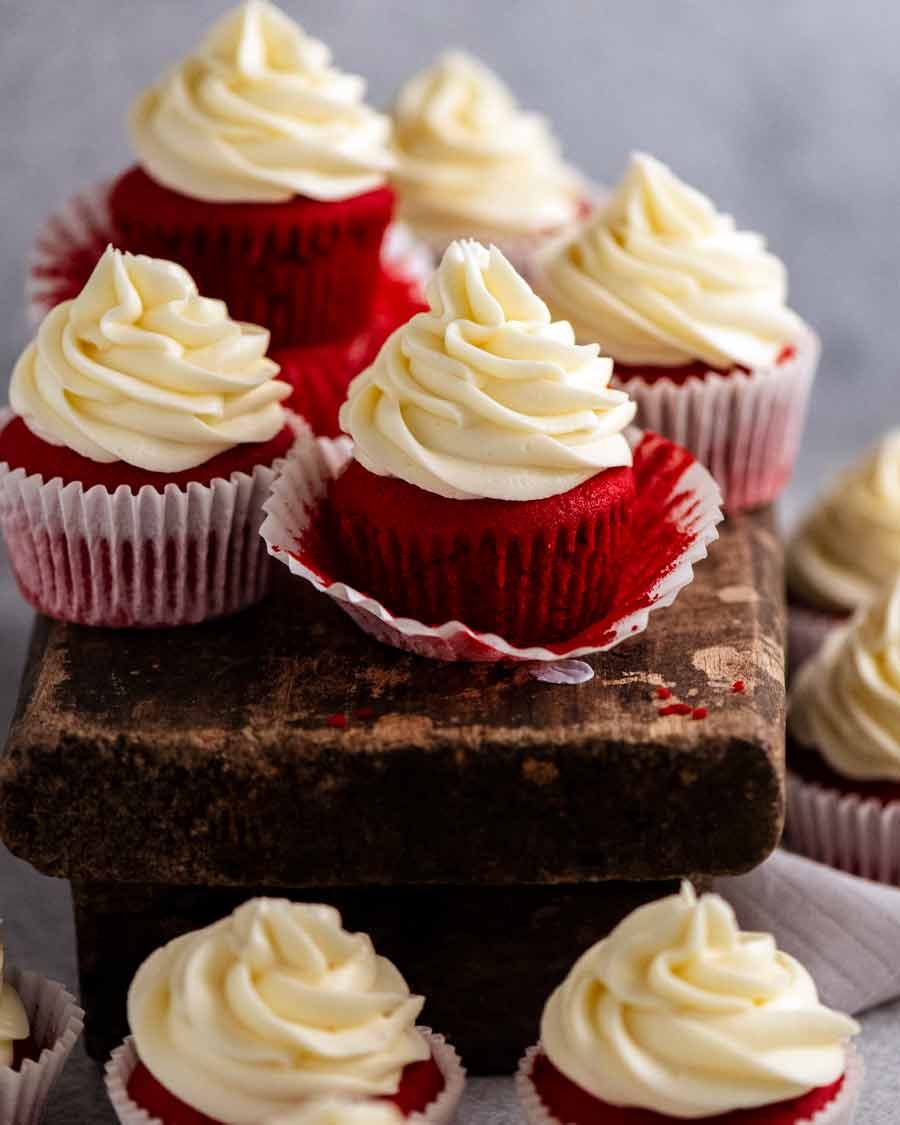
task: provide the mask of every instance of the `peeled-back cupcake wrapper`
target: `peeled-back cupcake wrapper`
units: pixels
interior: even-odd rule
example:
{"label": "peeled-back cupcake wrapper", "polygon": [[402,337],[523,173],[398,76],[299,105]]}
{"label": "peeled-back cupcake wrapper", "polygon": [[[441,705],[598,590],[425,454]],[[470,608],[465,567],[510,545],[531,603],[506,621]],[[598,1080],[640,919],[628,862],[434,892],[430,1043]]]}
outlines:
{"label": "peeled-back cupcake wrapper", "polygon": [[[848,1045],[846,1070],[843,1084],[833,1101],[809,1118],[799,1118],[791,1125],[852,1125],[863,1081],[864,1067],[861,1055],[852,1045]],[[534,1045],[528,1049],[520,1062],[515,1080],[517,1098],[527,1125],[566,1125],[551,1115],[541,1099],[532,1080],[532,1071],[535,1058],[540,1052],[540,1045]],[[760,1107],[759,1113],[764,1115],[766,1107]]]}
{"label": "peeled-back cupcake wrapper", "polygon": [[[62,207],[50,215],[40,230],[28,257],[25,291],[28,316],[32,324],[37,325],[51,308],[62,301],[77,296],[107,244],[116,241],[108,200],[113,181],[105,181],[82,190]],[[388,228],[381,250],[382,267],[397,279],[424,286],[432,271],[434,262],[430,251],[403,223],[394,222]]]}
{"label": "peeled-back cupcake wrapper", "polygon": [[28,1016],[31,1037],[40,1051],[38,1059],[25,1059],[18,1069],[0,1067],[0,1121],[5,1125],[38,1125],[51,1089],[59,1076],[72,1049],[83,1029],[84,1013],[70,993],[61,985],[33,973],[10,968],[5,978],[20,996]]}
{"label": "peeled-back cupcake wrapper", "polygon": [[475,632],[459,620],[433,626],[393,615],[382,603],[344,583],[328,546],[326,494],[329,482],[340,474],[353,453],[349,437],[333,440],[301,436],[282,465],[265,508],[267,516],[261,531],[270,553],[321,592],[333,599],[363,630],[384,643],[430,658],[451,661],[556,661],[609,649],[647,628],[649,614],[671,604],[681,589],[693,579],[693,565],[705,557],[710,543],[718,537],[717,526],[722,519],[719,490],[709,473],[683,450],[658,436],[634,431],[629,435],[634,449],[638,501],[632,514],[635,539],[641,544],[640,552],[629,556],[628,581],[623,581],[608,615],[569,640],[545,646],[517,647],[495,634]]}
{"label": "peeled-back cupcake wrapper", "polygon": [[885,804],[876,799],[845,793],[810,782],[789,771],[787,785],[787,807],[786,840],[792,849],[816,861],[880,883],[900,886],[900,800]]}
{"label": "peeled-back cupcake wrapper", "polygon": [[795,356],[770,368],[723,375],[715,372],[677,384],[663,377],[651,383],[637,377],[617,381],[614,369],[613,384],[629,393],[638,406],[637,420],[642,427],[663,435],[685,447],[710,470],[722,489],[725,509],[733,512],[771,503],[788,484],[801,442],[809,396],[820,352],[819,340],[812,331],[795,343]]}
{"label": "peeled-back cupcake wrapper", "polygon": [[[434,1059],[444,1079],[444,1088],[424,1113],[413,1113],[406,1120],[412,1125],[450,1125],[464,1089],[466,1072],[456,1051],[442,1036],[425,1027],[419,1027],[418,1030],[430,1047]],[[128,1037],[121,1046],[115,1049],[105,1068],[105,1082],[108,1095],[121,1125],[163,1125],[159,1118],[153,1117],[130,1098],[127,1091],[129,1080],[139,1060],[133,1037]]]}
{"label": "peeled-back cupcake wrapper", "polygon": [[[257,466],[252,475],[235,471],[228,480],[217,478],[207,485],[192,482],[185,490],[171,483],[161,492],[146,485],[136,494],[123,484],[113,492],[98,484],[86,490],[78,481],[65,484],[57,477],[48,481],[0,461],[0,523],[14,573],[23,596],[36,610],[56,619],[93,626],[128,627],[178,626],[233,613],[262,599],[269,589],[273,567],[258,536],[265,504],[278,466]],[[309,432],[299,419],[291,420],[297,431]],[[11,415],[0,410],[0,430]]]}
{"label": "peeled-back cupcake wrapper", "polygon": [[788,634],[788,657],[787,664],[789,676],[793,678],[807,660],[815,656],[831,631],[843,621],[841,617],[801,606],[794,606],[789,603],[787,628]]}

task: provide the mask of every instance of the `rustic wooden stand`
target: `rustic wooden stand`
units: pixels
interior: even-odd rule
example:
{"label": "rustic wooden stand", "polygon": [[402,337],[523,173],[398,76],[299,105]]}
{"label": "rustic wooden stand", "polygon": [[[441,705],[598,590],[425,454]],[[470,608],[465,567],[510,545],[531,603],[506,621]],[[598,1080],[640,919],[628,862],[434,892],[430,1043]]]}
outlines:
{"label": "rustic wooden stand", "polygon": [[[634,906],[674,887],[678,878],[739,872],[759,863],[777,843],[783,816],[783,614],[781,553],[769,512],[733,518],[673,608],[658,614],[645,634],[592,661],[597,677],[582,686],[545,685],[515,666],[437,664],[369,641],[341,612],[280,569],[276,592],[264,606],[227,621],[177,631],[117,632],[70,627],[39,619],[6,752],[0,761],[0,831],[8,846],[44,872],[73,879],[90,1049],[101,1056],[123,1031],[124,991],[137,963],[161,941],[220,916],[245,897],[262,892],[335,901],[351,926],[368,930],[428,1000],[425,1017],[453,1038],[474,1070],[508,1068],[535,1035],[541,1003],[577,954]],[[706,709],[706,717],[658,713],[673,701]],[[660,686],[672,690],[672,701],[657,698]]]}

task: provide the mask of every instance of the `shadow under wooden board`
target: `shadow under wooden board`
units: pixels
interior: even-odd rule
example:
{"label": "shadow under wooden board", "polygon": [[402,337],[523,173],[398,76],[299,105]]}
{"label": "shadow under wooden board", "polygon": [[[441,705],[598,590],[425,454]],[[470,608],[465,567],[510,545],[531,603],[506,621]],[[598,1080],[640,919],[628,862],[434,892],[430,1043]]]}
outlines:
{"label": "shadow under wooden board", "polygon": [[[86,997],[118,1011],[122,999],[102,976],[128,913],[138,929],[119,958],[118,989],[153,942],[213,917],[250,890],[337,899],[359,927],[374,919],[387,946],[404,950],[402,968],[416,989],[436,988],[433,1006],[481,1067],[509,1061],[546,985],[545,973],[523,990],[522,973],[494,989],[497,1011],[508,1011],[507,1028],[466,1026],[465,1000],[443,997],[432,937],[415,957],[416,905],[442,920],[448,960],[458,939],[475,955],[473,920],[480,917],[486,933],[510,930],[495,951],[511,963],[559,966],[635,904],[675,885],[674,879],[745,871],[760,862],[777,843],[783,816],[784,691],[782,558],[770,511],[732,518],[674,606],[653,616],[646,633],[591,659],[595,679],[577,686],[540,683],[515,665],[443,665],[387,648],[363,635],[338,609],[279,567],[276,590],[266,604],[229,620],[174,631],[112,632],[38,620],[17,711],[0,765],[0,832],[9,848],[45,872],[74,879]],[[393,940],[382,904],[402,906]],[[660,714],[674,703],[690,705],[691,714]]]}

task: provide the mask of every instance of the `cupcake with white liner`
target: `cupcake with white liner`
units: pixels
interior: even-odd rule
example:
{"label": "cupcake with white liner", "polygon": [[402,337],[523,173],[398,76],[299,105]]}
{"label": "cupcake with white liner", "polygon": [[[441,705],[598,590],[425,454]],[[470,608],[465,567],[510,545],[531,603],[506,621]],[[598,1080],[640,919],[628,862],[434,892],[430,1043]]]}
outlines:
{"label": "cupcake with white liner", "polygon": [[[107,1090],[122,1125],[177,1125],[184,1120],[240,1125],[250,1122],[327,1121],[321,1103],[384,1102],[409,1121],[443,1125],[451,1119],[464,1087],[464,1072],[455,1051],[441,1037],[415,1024],[425,1000],[412,994],[394,964],[376,954],[368,935],[346,931],[336,910],[328,906],[265,898],[250,900],[220,922],[176,939],[157,951],[138,969],[128,994],[128,1018],[132,1036],[115,1051],[107,1067]],[[365,1105],[355,1108],[362,1125]]]}
{"label": "cupcake with white liner", "polygon": [[270,336],[262,327],[234,322],[223,302],[202,297],[187,271],[170,261],[126,254],[109,246],[79,296],[52,308],[15,366],[9,391],[13,417],[4,417],[0,431],[0,521],[17,581],[25,598],[39,611],[61,620],[104,626],[174,626],[233,612],[257,601],[267,592],[271,568],[258,540],[262,504],[274,477],[274,468],[292,446],[299,424],[280,404],[291,392],[266,354]]}
{"label": "cupcake with white liner", "polygon": [[33,973],[4,968],[4,949],[0,944],[0,1120],[6,1125],[36,1125],[52,1088],[83,1028],[84,1012],[63,986]]}
{"label": "cupcake with white liner", "polygon": [[559,145],[542,116],[521,109],[510,90],[484,63],[459,49],[443,53],[432,65],[409,80],[399,91],[393,109],[395,168],[393,176],[401,218],[430,246],[438,259],[452,241],[466,236],[497,245],[520,271],[527,272],[529,260],[539,245],[571,224],[590,208],[589,189],[584,179],[563,160]]}
{"label": "cupcake with white liner", "polygon": [[521,1105],[529,1125],[639,1125],[687,1120],[720,1124],[738,1115],[743,1125],[850,1125],[862,1081],[862,1063],[847,1041],[860,1030],[854,1020],[821,1005],[813,979],[796,960],[778,949],[771,934],[740,932],[732,908],[716,894],[697,896],[686,882],[681,892],[637,909],[579,959],[543,1009],[540,1044],[526,1052],[516,1080]]}
{"label": "cupcake with white liner", "polygon": [[819,353],[818,338],[786,304],[786,271],[759,235],[737,230],[734,221],[651,156],[635,154],[611,199],[578,227],[541,249],[535,261],[534,285],[556,316],[571,320],[579,340],[598,341],[615,362],[615,380],[638,404],[638,423],[687,447],[716,476],[731,511],[771,502],[787,485],[797,453]]}
{"label": "cupcake with white liner", "polygon": [[900,576],[876,600],[856,614],[848,624],[832,630],[816,656],[803,666],[790,693],[788,720],[788,837],[793,847],[816,860],[885,883],[900,885]]}
{"label": "cupcake with white liner", "polygon": [[788,600],[789,666],[794,673],[817,651],[832,629],[847,622],[852,613],[868,603],[900,574],[900,429],[886,433],[863,457],[831,481],[788,541],[786,556]]}
{"label": "cupcake with white liner", "polygon": [[352,459],[345,446],[301,443],[277,480],[262,533],[274,555],[339,601],[363,627],[385,641],[444,659],[545,659],[606,648],[646,625],[648,611],[672,600],[713,537],[720,514],[716,486],[688,454],[662,439],[627,434],[635,409],[625,393],[608,387],[612,366],[595,345],[576,345],[570,324],[551,321],[549,311],[498,250],[467,241],[451,244],[427,289],[429,309],[390,336],[374,363],[354,381],[339,417],[354,441]]}

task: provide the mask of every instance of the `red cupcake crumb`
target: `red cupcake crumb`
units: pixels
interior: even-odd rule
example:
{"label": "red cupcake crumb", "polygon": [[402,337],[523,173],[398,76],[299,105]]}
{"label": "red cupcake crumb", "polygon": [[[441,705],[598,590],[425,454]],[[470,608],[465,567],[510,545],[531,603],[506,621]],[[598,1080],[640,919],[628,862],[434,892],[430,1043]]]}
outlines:
{"label": "red cupcake crumb", "polygon": [[375,713],[373,708],[368,706],[360,707],[355,710],[355,717],[361,720],[368,720],[374,717]]}
{"label": "red cupcake crumb", "polygon": [[348,725],[348,719],[346,714],[342,713],[336,713],[329,716],[326,720],[327,725],[337,729],[345,729]]}
{"label": "red cupcake crumb", "polygon": [[[613,1106],[588,1093],[555,1068],[547,1056],[542,1053],[536,1056],[531,1077],[538,1096],[555,1120],[573,1125],[677,1125],[675,1118],[643,1108]],[[741,1109],[702,1118],[702,1125],[793,1125],[813,1119],[819,1111],[834,1101],[844,1082],[843,1075],[836,1083],[814,1089],[804,1096],[750,1109]]]}
{"label": "red cupcake crumb", "polygon": [[705,720],[708,716],[708,709],[704,706],[698,706],[692,709],[691,716],[692,720],[696,721]]}
{"label": "red cupcake crumb", "polygon": [[672,696],[671,690],[666,687],[658,687],[656,690],[656,697],[661,700],[669,700]]}
{"label": "red cupcake crumb", "polygon": [[739,694],[744,693],[745,689],[745,682],[742,680],[736,680],[731,686],[731,692]]}
{"label": "red cupcake crumb", "polygon": [[688,716],[693,714],[694,709],[690,704],[680,703],[673,703],[659,709],[658,713],[661,717],[676,716]]}

